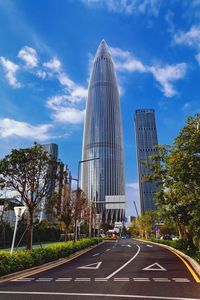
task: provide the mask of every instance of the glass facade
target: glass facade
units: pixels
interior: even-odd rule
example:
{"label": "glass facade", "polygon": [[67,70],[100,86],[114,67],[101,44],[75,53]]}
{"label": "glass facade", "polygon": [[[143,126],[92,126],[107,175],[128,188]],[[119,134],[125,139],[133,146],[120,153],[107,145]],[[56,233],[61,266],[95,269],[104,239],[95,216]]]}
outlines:
{"label": "glass facade", "polygon": [[134,123],[135,121],[136,141],[137,154],[138,166],[139,186],[140,194],[141,212],[143,215],[146,211],[155,210],[154,199],[155,193],[157,190],[155,182],[144,182],[144,176],[149,174],[149,170],[144,166],[143,162],[148,163],[150,160],[149,156],[155,155],[157,150],[153,147],[158,144],[156,124],[155,115],[155,111],[152,109],[139,109],[135,111]]}
{"label": "glass facade", "polygon": [[[86,110],[86,115],[84,127],[84,133],[82,159],[84,160],[96,158],[100,159],[91,161],[82,164],[82,187],[88,198],[95,206],[100,214],[101,212],[105,218],[105,195],[125,195],[124,180],[124,164],[123,143],[119,94],[114,66],[108,47],[103,39],[98,49],[95,58],[89,84],[88,96]],[[124,218],[124,211],[119,210],[115,212],[112,222]]]}

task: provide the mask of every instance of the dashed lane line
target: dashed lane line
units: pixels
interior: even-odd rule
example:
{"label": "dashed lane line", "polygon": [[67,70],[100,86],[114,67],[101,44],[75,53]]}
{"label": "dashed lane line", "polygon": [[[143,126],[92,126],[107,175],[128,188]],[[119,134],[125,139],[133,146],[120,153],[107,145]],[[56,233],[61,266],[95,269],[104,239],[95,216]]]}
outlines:
{"label": "dashed lane line", "polygon": [[106,249],[106,252],[110,251],[112,249],[108,248],[110,249]]}
{"label": "dashed lane line", "polygon": [[127,280],[127,282],[131,280],[128,278],[114,278],[115,283],[116,282],[123,281],[121,282],[126,282]]}
{"label": "dashed lane line", "polygon": [[81,281],[85,281],[90,282],[91,280],[91,278],[75,278],[74,282],[75,280],[75,282],[79,281],[83,282]]}
{"label": "dashed lane line", "polygon": [[69,282],[73,279],[71,278],[58,278],[54,281],[59,282]]}
{"label": "dashed lane line", "polygon": [[100,255],[100,253],[96,253],[96,254],[91,255],[94,257]]}
{"label": "dashed lane line", "polygon": [[53,292],[40,292],[32,291],[34,292],[18,291],[0,291],[0,294],[20,295],[42,295],[61,296],[74,296],[93,297],[94,300],[94,297],[115,298],[130,298],[143,299],[162,300],[199,300],[199,298],[172,297],[164,296],[154,296],[138,295],[118,294],[106,294],[100,293],[102,294],[94,293],[75,293]]}

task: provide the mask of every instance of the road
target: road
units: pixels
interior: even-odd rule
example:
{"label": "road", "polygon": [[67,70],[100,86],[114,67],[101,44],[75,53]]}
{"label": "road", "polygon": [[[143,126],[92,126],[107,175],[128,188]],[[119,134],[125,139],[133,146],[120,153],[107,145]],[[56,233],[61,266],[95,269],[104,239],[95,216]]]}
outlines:
{"label": "road", "polygon": [[193,272],[190,272],[182,260],[170,251],[160,246],[148,244],[140,241],[128,240],[122,239],[116,242],[104,242],[86,253],[64,264],[49,270],[38,273],[29,274],[26,278],[20,278],[14,281],[5,282],[0,284],[0,300],[31,300],[35,299],[39,300],[88,299],[94,300],[103,299],[144,299],[187,300],[200,299],[200,283],[196,282],[194,276]]}

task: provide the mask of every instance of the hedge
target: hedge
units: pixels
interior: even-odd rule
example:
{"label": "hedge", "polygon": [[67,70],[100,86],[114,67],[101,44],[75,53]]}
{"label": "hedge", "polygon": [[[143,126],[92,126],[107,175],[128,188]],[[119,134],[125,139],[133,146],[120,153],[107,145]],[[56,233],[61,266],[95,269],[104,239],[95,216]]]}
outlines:
{"label": "hedge", "polygon": [[46,263],[57,259],[66,257],[73,253],[77,251],[88,247],[92,245],[97,244],[102,240],[98,238],[86,238],[76,242],[68,241],[70,242],[60,242],[39,248],[34,248],[31,250],[21,250],[15,251],[12,255],[7,251],[0,251],[0,276],[19,271]]}

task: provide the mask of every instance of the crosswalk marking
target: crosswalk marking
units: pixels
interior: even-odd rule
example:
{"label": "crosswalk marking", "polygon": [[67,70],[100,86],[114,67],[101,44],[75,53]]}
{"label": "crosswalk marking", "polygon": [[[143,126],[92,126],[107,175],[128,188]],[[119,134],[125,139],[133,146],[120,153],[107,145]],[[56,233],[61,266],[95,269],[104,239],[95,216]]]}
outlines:
{"label": "crosswalk marking", "polygon": [[127,278],[129,277],[116,277],[112,279],[102,278],[87,278],[79,277],[75,278],[69,277],[49,278],[48,277],[44,278],[40,278],[24,277],[26,278],[21,278],[13,280],[9,280],[11,281],[20,282],[34,282],[32,281],[39,282],[53,282],[51,281],[58,282],[72,282],[70,281],[79,282],[89,282],[93,281],[98,282],[105,282],[109,281],[120,282],[128,282],[132,281],[137,282],[151,282],[153,281],[159,283],[169,282],[180,283],[188,283],[191,281],[187,278],[175,278],[157,277],[153,278],[141,277]]}

